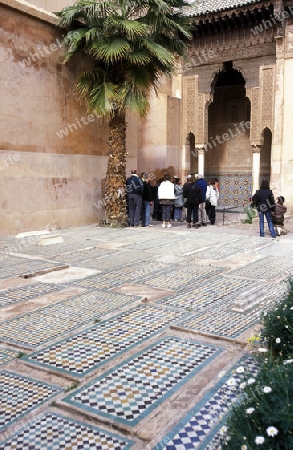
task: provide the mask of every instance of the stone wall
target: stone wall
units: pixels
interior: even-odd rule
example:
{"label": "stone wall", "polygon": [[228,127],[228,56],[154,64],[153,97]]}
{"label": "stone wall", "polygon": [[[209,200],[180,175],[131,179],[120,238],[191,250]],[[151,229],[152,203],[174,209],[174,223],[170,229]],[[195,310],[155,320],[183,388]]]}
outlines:
{"label": "stone wall", "polygon": [[6,6],[0,1],[0,80],[1,113],[0,128],[0,202],[1,212],[0,231],[2,235],[13,234],[21,231],[40,230],[51,224],[62,227],[92,223],[103,216],[103,208],[94,206],[102,196],[102,188],[106,170],[107,122],[103,119],[89,114],[73,95],[74,80],[82,68],[79,60],[63,65],[62,31],[56,27],[54,18],[39,11],[26,7],[25,13]]}

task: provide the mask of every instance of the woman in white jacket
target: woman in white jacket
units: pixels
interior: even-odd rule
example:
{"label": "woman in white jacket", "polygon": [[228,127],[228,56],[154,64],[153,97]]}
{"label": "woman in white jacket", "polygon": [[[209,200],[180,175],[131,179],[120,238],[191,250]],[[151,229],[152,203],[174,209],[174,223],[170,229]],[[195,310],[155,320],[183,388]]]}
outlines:
{"label": "woman in white jacket", "polygon": [[219,191],[216,187],[216,184],[214,180],[210,180],[207,188],[206,197],[206,203],[208,203],[207,213],[210,221],[210,224],[213,225],[215,224],[216,216],[216,207],[218,204],[219,195]]}
{"label": "woman in white jacket", "polygon": [[171,212],[172,206],[174,202],[174,184],[170,182],[170,177],[169,173],[164,175],[164,180],[160,185],[158,188],[158,198],[162,208],[162,228],[167,228],[165,227],[171,228],[172,226],[170,222],[171,216]]}

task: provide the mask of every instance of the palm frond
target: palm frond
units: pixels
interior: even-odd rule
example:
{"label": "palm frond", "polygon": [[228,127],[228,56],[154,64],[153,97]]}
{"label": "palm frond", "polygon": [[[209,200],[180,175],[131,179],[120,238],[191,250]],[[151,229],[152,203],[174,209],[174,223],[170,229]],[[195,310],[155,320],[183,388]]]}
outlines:
{"label": "palm frond", "polygon": [[149,91],[141,91],[137,89],[129,89],[129,85],[124,85],[119,88],[116,94],[117,102],[122,110],[126,110],[127,109],[134,112],[138,113],[142,117],[146,116],[146,115],[149,110]]}
{"label": "palm frond", "polygon": [[65,56],[65,60],[67,61],[79,50],[83,47],[83,43],[82,42],[88,30],[85,28],[80,28],[82,29],[77,29],[73,31],[68,32],[66,36],[63,41],[67,48]]}
{"label": "palm frond", "polygon": [[100,40],[93,43],[89,46],[88,51],[90,55],[107,63],[111,63],[116,62],[123,59],[124,57],[131,49],[130,45],[126,39],[119,38],[115,38],[109,41],[105,40]]}
{"label": "palm frond", "polygon": [[128,58],[130,65],[136,65],[139,67],[147,64],[151,62],[151,57],[149,53],[145,51],[141,50],[134,50],[134,51],[128,53]]}
{"label": "palm frond", "polygon": [[159,61],[162,67],[165,66],[167,71],[172,70],[175,61],[174,56],[169,50],[165,48],[161,45],[155,42],[150,38],[145,38],[144,43],[146,47],[150,53],[154,57]]}
{"label": "palm frond", "polygon": [[85,98],[87,102],[88,107],[90,111],[95,111],[102,115],[107,115],[111,113],[113,108],[113,103],[115,99],[116,86],[112,83],[106,80],[107,77],[105,71],[98,69],[94,69],[96,70],[83,72],[79,77],[76,83],[75,91],[78,95],[79,99]]}
{"label": "palm frond", "polygon": [[135,20],[132,20],[119,17],[121,16],[112,15],[106,19],[104,24],[105,30],[112,32],[114,31],[119,34],[126,37],[131,40],[134,40],[148,34],[150,29],[148,25],[139,22]]}

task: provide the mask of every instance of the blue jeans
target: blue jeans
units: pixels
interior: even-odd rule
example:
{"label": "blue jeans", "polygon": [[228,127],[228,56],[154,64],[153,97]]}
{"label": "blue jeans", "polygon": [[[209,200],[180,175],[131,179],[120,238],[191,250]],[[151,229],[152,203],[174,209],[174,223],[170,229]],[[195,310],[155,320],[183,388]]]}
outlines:
{"label": "blue jeans", "polygon": [[150,222],[150,213],[151,209],[150,205],[150,201],[144,200],[142,202],[142,226],[149,226]]}
{"label": "blue jeans", "polygon": [[174,207],[174,220],[182,220],[182,213],[183,207]]}
{"label": "blue jeans", "polygon": [[258,211],[259,217],[260,236],[263,237],[264,237],[264,218],[265,216],[267,221],[268,227],[272,237],[275,238],[276,236],[275,230],[272,222],[272,218],[271,211],[269,210],[264,212]]}
{"label": "blue jeans", "polygon": [[171,210],[172,206],[170,205],[161,205],[162,207],[162,221],[170,222],[171,216]]}

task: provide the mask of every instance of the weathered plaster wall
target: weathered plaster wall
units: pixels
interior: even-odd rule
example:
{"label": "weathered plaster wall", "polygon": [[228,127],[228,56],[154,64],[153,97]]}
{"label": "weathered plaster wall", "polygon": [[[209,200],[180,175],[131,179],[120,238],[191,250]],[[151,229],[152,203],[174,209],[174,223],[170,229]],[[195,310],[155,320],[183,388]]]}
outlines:
{"label": "weathered plaster wall", "polygon": [[10,8],[0,3],[0,93],[1,105],[0,136],[0,205],[1,211],[0,234],[11,234],[22,231],[39,230],[52,223],[62,227],[91,223],[99,219],[103,214],[102,208],[95,208],[95,203],[102,195],[102,187],[106,169],[107,121],[89,114],[73,95],[74,80],[81,69],[81,64],[77,61],[63,65],[63,49],[60,45],[62,37],[61,30],[51,23],[49,15],[47,21],[34,17],[39,12],[29,11],[31,15]]}
{"label": "weathered plaster wall", "polygon": [[56,12],[59,11],[65,7],[71,5],[75,3],[75,0],[30,0],[29,3],[33,4],[40,8],[42,8],[48,11]]}

